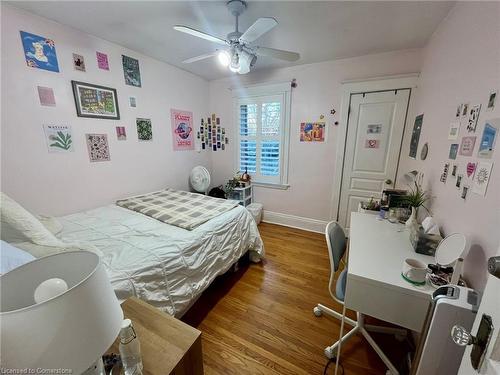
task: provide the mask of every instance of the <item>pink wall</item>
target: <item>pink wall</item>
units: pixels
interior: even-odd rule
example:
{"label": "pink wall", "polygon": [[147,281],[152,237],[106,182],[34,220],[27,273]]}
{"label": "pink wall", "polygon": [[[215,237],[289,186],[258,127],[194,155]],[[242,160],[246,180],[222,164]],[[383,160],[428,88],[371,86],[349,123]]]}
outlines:
{"label": "pink wall", "polygon": [[[2,190],[35,212],[59,215],[111,203],[117,198],[137,193],[155,190],[168,186],[187,189],[189,172],[193,166],[201,164],[210,168],[210,154],[193,151],[173,152],[170,128],[170,108],[193,110],[195,124],[208,114],[208,81],[169,65],[55,22],[18,10],[1,3],[2,73],[1,154]],[[77,117],[70,80],[77,80],[117,88],[121,119],[117,121]],[[54,39],[60,68],[60,74],[26,67],[19,29]],[[67,154],[49,153],[46,146],[42,124],[63,124],[72,126],[75,151]],[[107,133],[112,161],[89,163],[84,133]],[[139,59],[142,82],[142,89],[125,85],[121,63],[121,54]],[[153,140],[149,142],[138,142],[135,124],[136,117],[151,118],[153,127]],[[36,85],[51,87],[55,92],[57,107],[40,107]],[[87,72],[75,71],[72,65],[72,53],[84,55]],[[110,64],[110,71],[97,69],[96,51],[107,53]],[[127,141],[117,141],[115,126],[126,126]],[[137,96],[138,108],[129,108],[128,95]]]}
{"label": "pink wall", "polygon": [[[339,120],[342,91],[341,83],[346,80],[367,78],[419,72],[421,64],[422,50],[407,50],[305,65],[269,71],[255,72],[247,75],[218,80],[210,82],[210,110],[218,114],[226,125],[231,141],[226,153],[214,153],[212,158],[213,168],[213,183],[222,184],[237,171],[235,150],[236,144],[232,94],[229,88],[244,85],[269,82],[290,82],[294,77],[297,81],[298,87],[292,90],[289,171],[289,180],[290,188],[286,190],[259,187],[255,187],[255,200],[263,204],[265,210],[268,211],[325,221],[330,219],[332,208],[332,199],[338,127],[333,125],[334,121]],[[326,142],[321,144],[309,144],[299,142],[299,130],[300,122],[318,120],[321,114],[325,115],[328,129]],[[335,116],[329,115],[332,108],[338,110]]]}
{"label": "pink wall", "polygon": [[[417,114],[424,113],[423,127],[417,156],[424,142],[429,142],[429,156],[425,161],[413,160],[408,157],[411,128],[407,132],[400,164],[400,171],[407,171],[415,169],[425,172],[425,184],[432,193],[433,198],[431,210],[445,234],[460,232],[467,235],[470,247],[470,251],[466,261],[466,275],[474,287],[483,288],[486,279],[485,260],[494,254],[499,245],[500,231],[500,143],[497,139],[497,148],[491,160],[494,165],[486,197],[470,193],[464,202],[454,184],[454,179],[450,175],[446,185],[438,181],[445,162],[455,162],[463,169],[467,162],[483,160],[477,158],[477,151],[485,120],[500,117],[500,100],[497,100],[495,111],[485,111],[489,93],[500,88],[500,3],[476,2],[472,3],[458,2],[434,34],[425,50],[425,56],[414,106],[415,112],[410,114],[411,124]],[[456,161],[447,159],[451,142],[447,139],[449,126],[454,119],[456,108],[459,103],[483,104],[476,133],[477,139],[473,158],[458,156]],[[467,132],[462,125],[458,142]]]}

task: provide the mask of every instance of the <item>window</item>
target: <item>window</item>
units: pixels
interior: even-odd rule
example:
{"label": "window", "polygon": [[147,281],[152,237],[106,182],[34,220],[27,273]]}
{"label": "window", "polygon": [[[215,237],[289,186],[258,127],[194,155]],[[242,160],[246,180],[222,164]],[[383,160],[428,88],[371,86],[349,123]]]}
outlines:
{"label": "window", "polygon": [[247,88],[239,92],[236,101],[237,122],[239,129],[237,164],[240,171],[248,171],[254,183],[283,188],[287,187],[288,152],[289,134],[290,84],[282,84]]}

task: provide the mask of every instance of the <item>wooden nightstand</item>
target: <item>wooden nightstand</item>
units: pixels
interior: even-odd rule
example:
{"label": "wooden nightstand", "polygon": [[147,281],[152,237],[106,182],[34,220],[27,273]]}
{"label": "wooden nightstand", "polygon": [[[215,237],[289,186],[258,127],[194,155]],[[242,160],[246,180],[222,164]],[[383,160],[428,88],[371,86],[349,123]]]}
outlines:
{"label": "wooden nightstand", "polygon": [[[121,305],[124,313],[124,317],[131,319],[140,341],[144,370],[143,375],[194,375],[203,374],[203,361],[201,339],[201,332],[196,329],[136,298],[132,297],[128,299]],[[120,339],[117,339],[108,352],[119,353],[118,344]]]}

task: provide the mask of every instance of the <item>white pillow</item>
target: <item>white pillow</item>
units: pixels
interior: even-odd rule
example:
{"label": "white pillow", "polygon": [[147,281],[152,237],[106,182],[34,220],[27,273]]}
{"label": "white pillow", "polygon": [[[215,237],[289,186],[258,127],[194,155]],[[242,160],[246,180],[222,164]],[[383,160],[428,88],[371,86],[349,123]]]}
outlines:
{"label": "white pillow", "polygon": [[0,209],[2,221],[6,223],[12,228],[16,230],[32,242],[36,244],[40,244],[50,246],[58,246],[60,242],[37,218],[12,199],[5,194],[1,192]]}
{"label": "white pillow", "polygon": [[24,251],[19,249],[4,241],[0,241],[0,274],[3,274],[11,270],[31,261],[35,259],[32,255]]}
{"label": "white pillow", "polygon": [[[0,239],[9,243],[17,243],[24,242],[29,240],[24,234],[17,229],[13,228],[9,223],[3,220],[3,214],[0,226]],[[56,235],[62,231],[63,226],[56,217],[51,217],[39,215],[35,216],[52,234]]]}
{"label": "white pillow", "polygon": [[20,248],[27,251],[36,257],[40,257],[64,251],[73,250],[82,250],[91,251],[101,256],[102,254],[99,249],[90,244],[82,243],[66,243],[56,237],[34,216],[12,199],[5,194],[0,192],[1,203],[0,210],[3,223],[7,223],[11,228],[19,232],[25,239],[14,243]]}
{"label": "white pillow", "polygon": [[53,234],[55,235],[59,234],[62,230],[63,226],[60,221],[56,218],[51,216],[37,215],[38,220]]}

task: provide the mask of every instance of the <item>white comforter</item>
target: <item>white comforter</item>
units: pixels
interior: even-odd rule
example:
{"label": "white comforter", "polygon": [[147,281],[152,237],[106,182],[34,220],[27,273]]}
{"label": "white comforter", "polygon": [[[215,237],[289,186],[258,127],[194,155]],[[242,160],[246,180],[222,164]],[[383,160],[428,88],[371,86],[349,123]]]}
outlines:
{"label": "white comforter", "polygon": [[240,206],[218,216],[190,231],[166,224],[141,214],[113,205],[99,208],[58,218],[64,227],[58,237],[67,242],[78,241],[91,243],[103,252],[102,258],[117,296],[121,300],[134,295],[168,313],[179,317],[189,308],[217,276],[227,271],[234,262],[250,249],[252,259],[264,256],[264,248],[256,224],[248,211]]}

